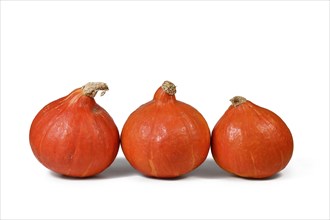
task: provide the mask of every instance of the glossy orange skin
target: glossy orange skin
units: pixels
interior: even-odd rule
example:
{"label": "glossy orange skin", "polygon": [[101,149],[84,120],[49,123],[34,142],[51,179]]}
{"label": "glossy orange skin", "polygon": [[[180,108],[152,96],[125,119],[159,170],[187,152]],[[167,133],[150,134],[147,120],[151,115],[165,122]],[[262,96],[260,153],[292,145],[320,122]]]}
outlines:
{"label": "glossy orange skin", "polygon": [[153,100],[141,106],[131,114],[124,125],[121,136],[123,153],[131,165],[136,169],[145,175],[158,178],[174,178],[185,174],[196,168],[206,159],[210,146],[210,131],[206,121],[200,113],[190,105],[177,101],[174,95],[169,95],[160,88],[156,92]]}
{"label": "glossy orange skin", "polygon": [[87,177],[95,175],[101,172],[105,169],[112,163],[116,156],[119,148],[119,132],[111,116],[90,97],[84,95],[81,89],[76,89],[67,96],[59,99],[48,104],[37,114],[32,123],[29,137],[32,150],[37,159],[46,167],[57,173],[73,177]]}
{"label": "glossy orange skin", "polygon": [[286,167],[292,157],[293,149],[293,138],[289,129],[282,119],[270,110],[258,106],[249,101],[247,101],[238,106],[230,106],[223,116],[219,120],[212,131],[211,152],[217,164],[225,170],[239,176],[249,178],[267,178],[277,173]]}

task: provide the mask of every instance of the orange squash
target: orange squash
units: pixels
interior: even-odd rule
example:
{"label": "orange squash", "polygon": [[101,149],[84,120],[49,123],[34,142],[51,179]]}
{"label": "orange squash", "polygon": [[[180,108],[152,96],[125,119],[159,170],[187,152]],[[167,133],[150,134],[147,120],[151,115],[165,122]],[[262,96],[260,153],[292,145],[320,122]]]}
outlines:
{"label": "orange squash", "polygon": [[101,90],[103,95],[108,88],[105,83],[88,83],[81,88],[76,89],[68,95],[50,103],[43,108],[36,116],[31,125],[29,137],[31,147],[33,152],[36,157],[44,166],[57,173],[73,177],[87,177],[95,175],[101,172],[109,166],[113,161],[117,154],[119,146],[119,133],[117,127],[109,114],[100,106],[95,102],[94,98],[97,92]]}
{"label": "orange squash", "polygon": [[210,131],[205,119],[196,109],[189,105],[177,100],[175,96],[176,88],[174,84],[166,80],[161,87],[159,87],[154,96],[153,100],[141,106],[130,115],[124,125],[121,136],[123,153],[131,165],[136,169],[145,175],[158,178],[174,178],[185,174],[191,171],[200,165],[206,159],[210,146]]}
{"label": "orange squash", "polygon": [[238,176],[250,178],[266,178],[274,175],[286,167],[292,157],[293,151],[293,137],[288,127],[280,117],[271,111],[256,105],[242,97],[238,96],[231,99],[232,104],[216,124],[212,132],[212,137],[211,148],[212,154],[217,164],[225,170]]}

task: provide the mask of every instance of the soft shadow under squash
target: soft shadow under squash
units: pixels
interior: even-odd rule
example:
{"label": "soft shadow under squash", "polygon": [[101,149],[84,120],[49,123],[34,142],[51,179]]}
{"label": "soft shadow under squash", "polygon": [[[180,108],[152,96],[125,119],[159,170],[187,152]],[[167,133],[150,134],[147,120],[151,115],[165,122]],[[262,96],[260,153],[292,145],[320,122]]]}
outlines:
{"label": "soft shadow under squash", "polygon": [[277,179],[281,177],[282,177],[282,173],[278,173],[270,177],[264,178],[251,178],[241,177],[228,172],[219,167],[216,163],[212,158],[208,158],[201,166],[187,175],[189,177],[197,177],[209,179],[226,178],[240,179],[250,181],[269,181]]}
{"label": "soft shadow under squash", "polygon": [[108,168],[99,174],[91,177],[79,178],[65,176],[51,171],[50,174],[55,177],[70,180],[88,180],[103,179],[107,179],[125,177],[129,176],[138,175],[138,172],[132,167],[131,166],[125,158],[118,157],[115,160]]}
{"label": "soft shadow under squash", "polygon": [[186,175],[188,177],[194,177],[210,179],[227,178],[235,176],[225,171],[217,165],[215,161],[211,158],[207,158],[200,166],[193,171]]}
{"label": "soft shadow under squash", "polygon": [[95,177],[98,177],[96,178],[107,179],[125,177],[129,176],[138,175],[138,172],[130,165],[126,159],[127,158],[119,157],[115,159],[115,160],[107,169]]}

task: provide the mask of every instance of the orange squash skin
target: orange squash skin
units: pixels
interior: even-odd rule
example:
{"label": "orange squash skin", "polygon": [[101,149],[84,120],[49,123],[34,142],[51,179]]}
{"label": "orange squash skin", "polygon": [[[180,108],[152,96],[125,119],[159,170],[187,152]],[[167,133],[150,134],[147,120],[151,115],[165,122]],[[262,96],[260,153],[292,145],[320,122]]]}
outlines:
{"label": "orange squash skin", "polygon": [[200,113],[190,105],[177,101],[174,95],[169,95],[160,87],[156,92],[153,100],[141,106],[131,114],[124,125],[121,136],[123,153],[131,165],[136,169],[145,175],[158,178],[174,178],[185,174],[191,171],[197,167],[206,159],[210,146],[210,131],[206,121]]}
{"label": "orange squash skin", "polygon": [[256,105],[249,101],[247,101],[235,107],[231,105],[215,126],[212,132],[211,151],[216,163],[225,170],[239,176],[249,178],[265,178],[270,177],[277,173],[286,167],[292,157],[293,151],[293,137],[288,127],[280,117],[271,111]]}
{"label": "orange squash skin", "polygon": [[31,125],[29,137],[32,150],[37,159],[46,167],[57,173],[73,177],[87,177],[95,175],[101,172],[111,164],[115,158],[117,154],[119,146],[119,132],[111,116],[101,107],[95,102],[94,98],[84,95],[80,87],[69,94],[69,95],[52,102],[45,106],[35,117]]}

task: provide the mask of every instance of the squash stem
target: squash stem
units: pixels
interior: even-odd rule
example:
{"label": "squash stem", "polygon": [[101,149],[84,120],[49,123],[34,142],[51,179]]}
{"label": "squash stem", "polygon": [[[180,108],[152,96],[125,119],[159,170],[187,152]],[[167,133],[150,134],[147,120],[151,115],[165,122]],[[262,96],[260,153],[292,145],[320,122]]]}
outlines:
{"label": "squash stem", "polygon": [[231,99],[230,100],[233,106],[236,107],[247,101],[246,98],[245,98],[241,96],[236,96]]}
{"label": "squash stem", "polygon": [[161,88],[162,86],[162,88],[167,94],[173,96],[171,95],[175,95],[176,91],[176,87],[173,83],[169,81],[165,81],[162,85]]}
{"label": "squash stem", "polygon": [[94,98],[99,90],[100,92],[101,90],[101,94],[99,95],[103,96],[108,89],[109,91],[109,89],[106,83],[100,82],[89,82],[81,88],[83,92],[83,94],[92,98]]}

